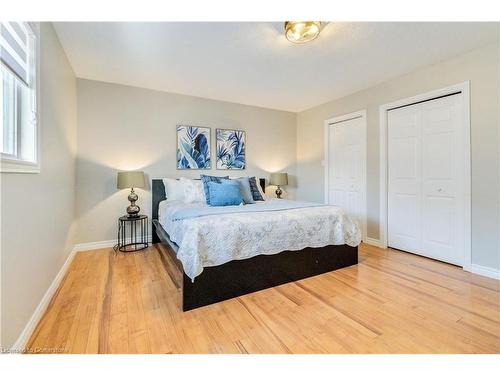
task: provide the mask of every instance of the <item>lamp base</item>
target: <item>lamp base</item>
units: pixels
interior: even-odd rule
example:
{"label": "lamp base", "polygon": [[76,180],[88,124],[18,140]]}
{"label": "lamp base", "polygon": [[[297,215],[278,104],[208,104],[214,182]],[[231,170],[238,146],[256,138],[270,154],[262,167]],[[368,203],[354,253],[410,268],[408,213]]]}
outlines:
{"label": "lamp base", "polygon": [[282,199],[281,196],[283,192],[280,187],[281,186],[277,186],[277,188],[275,192],[278,199]]}
{"label": "lamp base", "polygon": [[128,198],[131,204],[127,207],[126,211],[128,215],[129,218],[137,217],[139,216],[140,208],[139,206],[134,203],[138,200],[138,197],[133,188],[132,188]]}
{"label": "lamp base", "polygon": [[126,209],[129,218],[136,217],[140,216],[139,215],[140,207],[136,205],[131,205],[127,207],[127,211]]}

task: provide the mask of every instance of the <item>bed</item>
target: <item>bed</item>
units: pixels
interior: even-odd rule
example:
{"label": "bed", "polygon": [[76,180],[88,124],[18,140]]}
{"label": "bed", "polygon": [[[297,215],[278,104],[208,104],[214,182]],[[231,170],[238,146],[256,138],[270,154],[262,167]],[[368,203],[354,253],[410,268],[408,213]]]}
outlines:
{"label": "bed", "polygon": [[[251,205],[226,207],[210,207],[204,204],[184,204],[167,200],[162,179],[152,179],[152,201],[153,243],[163,243],[171,258],[176,258],[183,274],[182,297],[183,312],[189,310],[260,290],[353,265],[358,263],[358,246],[361,234],[358,227],[341,208],[314,203],[271,199]],[[259,183],[264,188],[264,179],[259,179]]]}

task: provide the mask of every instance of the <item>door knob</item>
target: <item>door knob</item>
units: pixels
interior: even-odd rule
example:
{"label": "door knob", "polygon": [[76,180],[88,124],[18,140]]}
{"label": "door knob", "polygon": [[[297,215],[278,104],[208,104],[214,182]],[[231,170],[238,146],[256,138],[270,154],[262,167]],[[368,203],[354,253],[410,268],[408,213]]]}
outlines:
{"label": "door knob", "polygon": [[438,192],[442,192],[442,188],[438,188],[437,190]]}

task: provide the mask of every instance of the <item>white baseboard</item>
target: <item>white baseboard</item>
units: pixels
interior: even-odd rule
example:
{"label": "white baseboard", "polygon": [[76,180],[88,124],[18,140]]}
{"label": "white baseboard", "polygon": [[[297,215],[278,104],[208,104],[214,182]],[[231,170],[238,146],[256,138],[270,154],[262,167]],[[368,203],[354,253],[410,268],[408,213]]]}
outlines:
{"label": "white baseboard", "polygon": [[495,279],[500,280],[500,270],[498,269],[483,266],[475,264],[471,264],[467,269],[469,272],[483,276]]}
{"label": "white baseboard", "polygon": [[100,241],[83,243],[75,244],[74,249],[75,252],[85,251],[90,250],[94,250],[113,247],[118,242],[115,240],[103,240],[105,241]]}
{"label": "white baseboard", "polygon": [[[109,248],[115,246],[117,243],[117,239],[112,239],[114,240],[108,240],[93,242],[81,243],[77,244],[73,247],[75,252],[91,250],[96,250],[105,248]],[[148,236],[148,242],[151,243],[152,241],[152,236]],[[126,242],[130,242],[130,238],[126,238]]]}
{"label": "white baseboard", "polygon": [[380,240],[368,237],[364,239],[363,242],[367,244],[381,248],[384,248]]}
{"label": "white baseboard", "polygon": [[40,302],[17,340],[11,348],[13,353],[21,353],[25,347],[39,322],[44,314],[50,303],[52,298],[57,290],[67,271],[75,255],[75,251],[71,251],[58,273]]}

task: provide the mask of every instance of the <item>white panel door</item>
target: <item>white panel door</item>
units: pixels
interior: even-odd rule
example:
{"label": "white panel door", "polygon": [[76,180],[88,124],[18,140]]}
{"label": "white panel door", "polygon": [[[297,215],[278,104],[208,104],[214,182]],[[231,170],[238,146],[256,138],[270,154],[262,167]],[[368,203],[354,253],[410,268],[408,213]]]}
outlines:
{"label": "white panel door", "polygon": [[423,155],[422,164],[422,250],[424,254],[433,258],[459,265],[463,264],[465,234],[464,225],[465,218],[464,195],[464,160],[461,160],[463,142],[461,129],[463,128],[460,100],[460,94],[438,99],[421,104],[422,112],[422,151]]}
{"label": "white panel door", "polygon": [[364,119],[360,117],[332,124],[329,125],[328,156],[328,176],[329,180],[328,187],[328,204],[339,206],[345,208],[350,215],[356,220],[361,228],[365,213],[364,206],[364,184],[363,180],[364,166],[363,153],[364,141]]}
{"label": "white panel door", "polygon": [[388,116],[388,246],[405,250],[436,259],[459,265],[463,264],[465,232],[464,227],[465,214],[464,197],[465,161],[462,156],[464,148],[461,99],[459,94],[389,111]]}
{"label": "white panel door", "polygon": [[421,167],[421,105],[415,105],[388,112],[388,238],[388,245],[395,248],[414,252],[418,252],[421,246]]}

